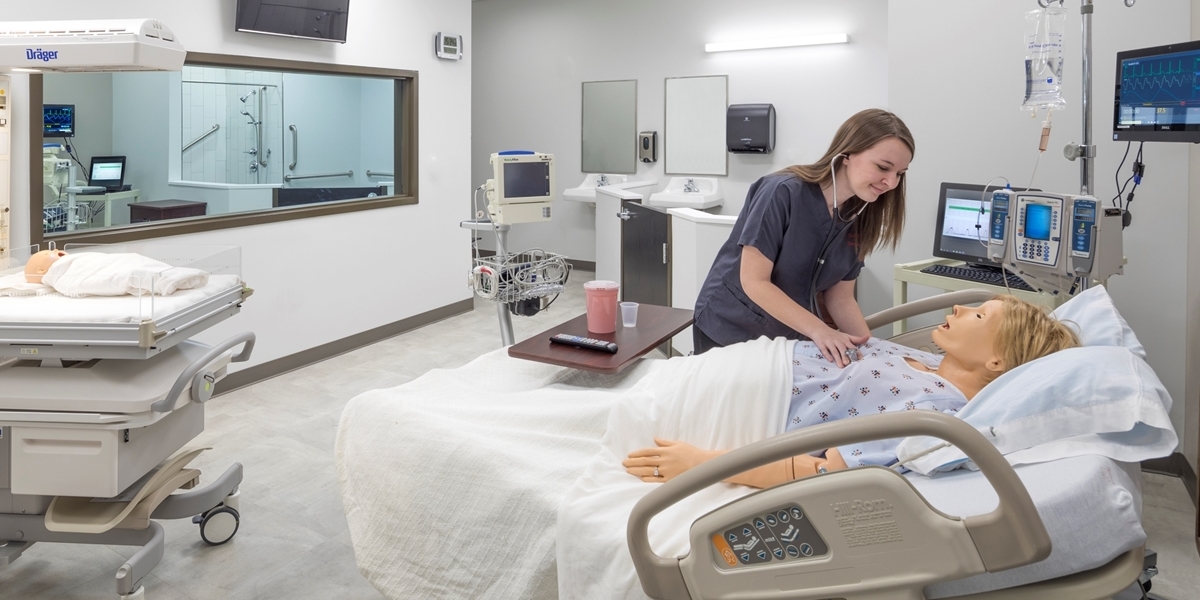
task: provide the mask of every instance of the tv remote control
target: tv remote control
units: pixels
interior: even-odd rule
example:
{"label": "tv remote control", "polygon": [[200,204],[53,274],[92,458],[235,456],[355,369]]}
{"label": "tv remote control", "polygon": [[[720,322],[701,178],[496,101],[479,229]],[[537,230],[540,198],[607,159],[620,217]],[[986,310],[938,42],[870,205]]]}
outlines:
{"label": "tv remote control", "polygon": [[617,344],[612,342],[560,333],[555,335],[550,338],[550,342],[609,353],[616,353],[618,349]]}

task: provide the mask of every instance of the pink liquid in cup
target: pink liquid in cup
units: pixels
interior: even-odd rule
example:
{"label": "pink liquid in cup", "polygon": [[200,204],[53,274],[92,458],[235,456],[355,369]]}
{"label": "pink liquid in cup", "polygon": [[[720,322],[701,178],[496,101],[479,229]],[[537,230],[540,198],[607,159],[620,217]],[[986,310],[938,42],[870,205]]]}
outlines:
{"label": "pink liquid in cup", "polygon": [[597,280],[584,283],[588,331],[592,333],[615,333],[617,314],[617,299],[619,286],[616,282],[603,280]]}

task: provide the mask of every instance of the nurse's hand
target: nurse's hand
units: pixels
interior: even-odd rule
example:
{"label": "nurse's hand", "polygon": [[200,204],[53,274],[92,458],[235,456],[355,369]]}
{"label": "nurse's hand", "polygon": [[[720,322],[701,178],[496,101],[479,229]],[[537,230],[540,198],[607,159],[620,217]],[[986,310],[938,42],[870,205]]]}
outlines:
{"label": "nurse's hand", "polygon": [[870,335],[854,336],[833,329],[826,326],[823,330],[816,332],[810,338],[823,355],[825,359],[838,365],[839,368],[843,368],[851,362],[846,351],[870,340]]}

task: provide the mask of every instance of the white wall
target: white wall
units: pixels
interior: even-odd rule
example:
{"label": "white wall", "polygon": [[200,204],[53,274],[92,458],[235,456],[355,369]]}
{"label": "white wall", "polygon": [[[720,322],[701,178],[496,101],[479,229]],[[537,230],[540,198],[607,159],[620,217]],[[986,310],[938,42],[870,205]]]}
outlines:
{"label": "white wall", "polygon": [[[884,252],[871,257],[860,281],[860,297],[867,312],[891,306],[892,264],[926,258],[930,255],[939,182],[982,182],[1001,174],[1021,185],[1028,183],[1034,164],[1041,123],[1018,110],[1024,91],[1023,46],[1024,13],[1037,4],[1007,0],[948,2],[940,0],[904,0],[889,2],[889,106],[906,120],[917,140],[917,153],[910,170],[908,221],[905,236],[894,257]],[[1124,232],[1125,274],[1111,279],[1109,289],[1117,305],[1148,350],[1149,361],[1176,401],[1170,414],[1177,431],[1184,432],[1185,399],[1194,404],[1196,398],[1185,395],[1185,330],[1187,298],[1188,206],[1188,149],[1184,144],[1146,144],[1145,149],[1146,176],[1132,206],[1133,225]],[[1093,132],[1098,151],[1096,177],[1097,195],[1106,201],[1115,194],[1114,173],[1126,145],[1110,141],[1116,51],[1189,40],[1190,0],[1158,0],[1126,8],[1122,2],[1096,2],[1093,23]],[[1055,115],[1053,133],[1033,184],[1043,189],[1069,193],[1079,192],[1079,166],[1062,158],[1062,146],[1081,137],[1081,40],[1078,4],[1068,3],[1065,86],[1068,109]]]}
{"label": "white wall", "polygon": [[[823,153],[837,126],[848,116],[864,108],[887,105],[887,25],[885,0],[766,0],[754,2],[729,2],[724,0],[590,1],[490,0],[474,3],[475,41],[465,47],[478,49],[473,75],[472,183],[477,186],[492,176],[487,157],[498,150],[525,149],[555,153],[558,192],[581,183],[581,117],[583,81],[637,79],[637,130],[663,133],[664,77],[729,75],[729,103],[772,103],[776,106],[778,143],[772,156],[729,155],[729,176],[720,179],[727,201],[722,213],[738,214],[749,185],[763,175],[794,163],[813,161]],[[515,249],[536,246],[582,260],[595,260],[594,209],[584,204],[563,200],[558,196],[550,223],[519,225],[510,232],[510,246]],[[827,32],[847,32],[852,42],[845,45],[707,54],[703,49],[706,42]],[[666,184],[661,154],[656,164],[639,164],[636,179],[659,178],[659,189]],[[463,201],[462,216],[471,214]]]}
{"label": "white wall", "polygon": [[[1200,150],[1193,144],[1189,148],[1189,215],[1187,259],[1187,274],[1188,282],[1186,311],[1187,315],[1186,333],[1188,341],[1186,351],[1186,369],[1187,373],[1185,431],[1182,450],[1193,468],[1200,473],[1200,440],[1200,353]],[[1200,0],[1191,0],[1191,40],[1200,39]]]}
{"label": "white wall", "polygon": [[[43,3],[18,3],[4,8],[6,20],[48,20],[67,15],[77,19],[154,17],[163,21],[190,51],[415,70],[419,72],[419,205],[409,206],[174,237],[171,242],[236,244],[242,247],[244,275],[256,292],[239,315],[200,337],[210,343],[236,331],[251,330],[258,334],[259,343],[251,365],[274,359],[469,298],[464,276],[469,269],[468,234],[457,227],[470,189],[469,154],[472,51],[460,62],[438,61],[433,54],[431,41],[437,30],[454,31],[471,39],[471,3],[467,0],[357,0],[351,4],[346,45],[234,32],[234,2],[167,3],[148,0],[116,0],[104,3],[70,0],[49,7]],[[28,239],[28,157],[17,157],[13,165],[14,243]],[[30,115],[19,103],[14,112],[14,148],[21,148]],[[28,78],[14,77],[14,104],[28,97]],[[365,262],[360,249],[368,245],[377,259]]]}

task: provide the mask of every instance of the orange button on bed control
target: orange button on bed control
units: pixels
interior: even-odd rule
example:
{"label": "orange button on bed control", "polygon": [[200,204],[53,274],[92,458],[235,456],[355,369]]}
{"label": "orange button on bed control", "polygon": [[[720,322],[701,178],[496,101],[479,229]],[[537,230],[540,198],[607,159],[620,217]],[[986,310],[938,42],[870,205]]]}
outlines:
{"label": "orange button on bed control", "polygon": [[737,559],[732,549],[722,536],[719,534],[714,534],[712,537],[712,542],[718,551],[729,566],[734,567],[738,565]]}

